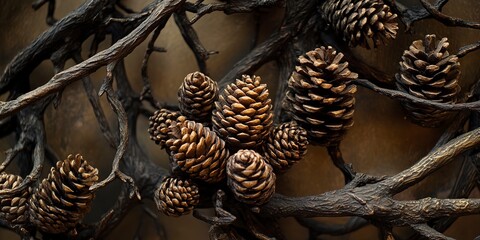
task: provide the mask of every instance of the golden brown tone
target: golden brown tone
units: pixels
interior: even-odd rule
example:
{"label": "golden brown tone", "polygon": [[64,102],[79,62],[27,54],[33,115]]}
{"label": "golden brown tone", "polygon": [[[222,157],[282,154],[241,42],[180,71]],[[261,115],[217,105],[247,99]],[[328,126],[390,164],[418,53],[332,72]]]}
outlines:
{"label": "golden brown tone", "polygon": [[[5,220],[12,225],[22,225],[26,223],[29,216],[25,214],[27,209],[27,204],[28,198],[30,194],[30,188],[27,188],[17,194],[1,196],[0,199],[0,219]],[[8,190],[13,189],[17,187],[21,184],[23,180],[21,176],[10,174],[2,173],[0,176],[0,190]]]}
{"label": "golden brown tone", "polygon": [[178,100],[181,113],[188,119],[203,123],[210,123],[211,119],[211,114],[213,107],[213,103],[218,99],[218,90],[217,83],[201,72],[195,72],[187,75],[178,91]]}
{"label": "golden brown tone", "polygon": [[[437,39],[435,35],[426,35],[424,40],[417,40],[412,43],[408,50],[405,51],[400,62],[400,71],[396,76],[396,85],[399,90],[410,94],[416,97],[442,103],[453,103],[457,102],[457,97],[460,90],[458,83],[458,79],[460,74],[458,58],[456,55],[450,55],[447,49],[449,45],[447,38]],[[407,116],[414,122],[422,126],[429,127],[437,127],[450,113],[436,108],[419,105],[407,102],[402,104],[407,112]]]}
{"label": "golden brown tone", "polygon": [[262,147],[264,157],[276,172],[283,172],[290,168],[294,164],[302,159],[305,155],[307,150],[308,144],[307,134],[306,130],[299,126],[296,122],[292,121],[293,122],[284,123],[275,127],[272,131]]}
{"label": "golden brown tone", "polygon": [[352,46],[359,45],[366,48],[375,47],[386,44],[387,41],[395,38],[398,30],[398,25],[396,21],[397,15],[391,12],[390,7],[386,5],[381,1],[377,0],[327,0],[322,4],[321,9],[323,16],[335,31],[347,42]]}
{"label": "golden brown tone", "polygon": [[165,148],[166,146],[165,142],[169,139],[168,135],[169,129],[170,124],[174,121],[179,122],[185,121],[186,118],[179,113],[181,112],[166,110],[168,109],[161,109],[156,111],[149,119],[149,126],[148,131],[150,135],[150,139],[152,140],[157,144],[159,144],[161,148]]}
{"label": "golden brown tone", "polygon": [[298,58],[297,65],[288,82],[288,89],[284,103],[284,108],[298,124],[307,130],[309,137],[313,143],[324,145],[328,145],[338,143],[342,138],[347,129],[353,125],[353,117],[355,100],[353,95],[356,91],[356,86],[351,83],[359,76],[348,69],[348,62],[342,61],[343,53],[338,53],[330,46],[315,49]]}
{"label": "golden brown tone", "polygon": [[217,102],[216,101],[212,119],[214,131],[223,139],[227,142],[231,148],[238,149],[242,149],[253,148],[262,143],[264,139],[269,132],[273,123],[272,104],[266,84],[261,84],[261,78],[257,76],[250,77],[249,75],[243,75],[241,80],[237,79],[234,83],[229,84],[221,93]]}
{"label": "golden brown tone", "polygon": [[241,202],[254,205],[261,205],[269,201],[275,191],[275,183],[276,177],[271,166],[267,163],[261,155],[252,150],[240,150],[230,157],[227,163],[227,176],[228,174],[227,182],[236,199]]}
{"label": "golden brown tone", "polygon": [[216,135],[216,133],[205,127],[200,123],[196,123],[188,120],[182,123],[171,126],[171,137],[166,143],[174,162],[183,172],[187,173],[190,177],[200,179],[209,183],[218,182],[224,179],[225,175],[225,169],[226,161],[229,156],[229,151],[225,146],[225,142]]}
{"label": "golden brown tone", "polygon": [[74,229],[84,216],[90,210],[90,205],[94,197],[94,193],[88,189],[98,181],[98,170],[90,165],[83,159],[81,155],[77,154],[76,156],[70,155],[65,160],[57,162],[56,167],[52,167],[47,178],[42,180],[40,184],[35,190],[29,202],[30,209],[30,220],[37,228],[43,232],[56,234],[66,232]]}
{"label": "golden brown tone", "polygon": [[198,187],[190,180],[185,180],[169,177],[162,182],[162,183],[155,193],[155,199],[157,206],[161,212],[169,216],[179,216],[189,214],[193,209],[199,202],[200,197]]}

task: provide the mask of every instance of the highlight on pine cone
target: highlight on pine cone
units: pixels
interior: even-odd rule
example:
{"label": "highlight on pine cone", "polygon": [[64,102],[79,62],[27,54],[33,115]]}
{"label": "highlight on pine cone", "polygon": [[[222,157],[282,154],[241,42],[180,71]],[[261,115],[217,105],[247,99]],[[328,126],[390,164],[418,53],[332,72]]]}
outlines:
{"label": "highlight on pine cone", "polygon": [[227,164],[227,183],[237,200],[246,204],[261,205],[269,201],[275,191],[275,183],[276,177],[271,166],[266,162],[262,156],[253,150],[247,150],[244,149],[240,150],[229,158]]}
{"label": "highlight on pine cone", "polygon": [[187,179],[181,179],[169,177],[163,181],[159,187],[155,192],[155,200],[158,210],[165,214],[169,216],[179,216],[189,214],[199,202],[200,197],[198,188],[191,180]]}
{"label": "highlight on pine cone", "polygon": [[[408,50],[405,51],[400,62],[400,72],[396,74],[396,83],[397,89],[422,99],[438,102],[447,103],[456,103],[460,87],[458,83],[460,72],[460,64],[456,55],[450,55],[447,49],[449,45],[447,38],[437,39],[436,35],[426,35],[424,40],[417,40],[412,43]],[[427,127],[435,127],[441,124],[444,119],[449,116],[449,112],[422,105],[418,105],[413,103],[402,102],[403,106],[406,110],[408,118],[419,125]]]}
{"label": "highlight on pine cone", "polygon": [[[30,188],[26,188],[18,193],[11,195],[6,195],[0,196],[0,218],[6,221],[12,225],[22,225],[26,223],[28,218],[26,213],[28,208],[27,203],[30,193]],[[23,181],[22,177],[17,175],[11,174],[2,173],[0,176],[0,190],[10,190],[16,188],[21,185]]]}
{"label": "highlight on pine cone", "polygon": [[336,33],[343,37],[344,41],[348,42],[350,46],[355,46],[359,45],[366,48],[375,47],[386,44],[391,39],[395,39],[398,30],[397,15],[391,12],[390,7],[379,0],[326,0],[321,6],[321,12],[325,14],[323,17],[331,26]]}
{"label": "highlight on pine cone", "polygon": [[176,111],[172,111],[167,109],[160,109],[155,112],[149,119],[149,126],[148,131],[150,135],[150,139],[154,141],[155,143],[160,145],[161,149],[166,147],[165,142],[169,139],[168,133],[170,124],[175,121],[176,122],[183,122],[186,118],[182,116],[180,112]]}
{"label": "highlight on pine cone", "polygon": [[338,143],[343,137],[345,133],[354,124],[353,120],[356,86],[351,82],[359,77],[357,74],[352,72],[348,69],[348,62],[344,61],[342,53],[338,53],[330,46],[326,48],[322,47],[308,52],[304,55],[299,57],[297,64],[289,80],[287,93],[283,103],[283,107],[288,114],[301,126],[306,129],[309,137],[312,142],[322,145],[329,145]]}
{"label": "highlight on pine cone", "polygon": [[229,151],[226,147],[224,141],[218,137],[216,133],[199,123],[187,120],[185,122],[173,125],[171,125],[170,139],[166,143],[167,147],[173,160],[183,172],[187,173],[190,177],[202,180],[209,183],[219,182],[225,178],[225,171],[226,161],[229,156]]}
{"label": "highlight on pine cone", "polygon": [[205,124],[206,123],[210,123],[214,100],[215,102],[218,97],[218,88],[217,83],[203,73],[196,71],[198,72],[191,73],[186,76],[178,92],[178,98],[180,111],[182,115],[191,120]]}
{"label": "highlight on pine cone", "polygon": [[270,134],[266,141],[262,146],[263,154],[266,159],[276,172],[283,172],[290,168],[294,164],[302,159],[305,155],[307,150],[308,144],[307,131],[298,125],[296,122],[292,121],[276,126]]}
{"label": "highlight on pine cone", "polygon": [[40,185],[36,188],[29,201],[29,206],[30,220],[40,231],[48,233],[55,234],[67,232],[74,229],[89,210],[95,194],[88,189],[93,185],[98,182],[98,170],[90,165],[80,154],[74,155],[68,155],[67,159],[57,162],[56,166],[51,168],[50,172],[47,177],[41,181]]}
{"label": "highlight on pine cone", "polygon": [[264,139],[268,134],[271,129],[273,123],[272,104],[266,84],[261,84],[261,78],[258,76],[243,75],[241,80],[237,79],[235,83],[229,84],[220,94],[218,101],[215,102],[215,107],[212,118],[213,129],[221,138],[225,140],[230,147],[234,149],[246,149],[253,148],[262,143]]}

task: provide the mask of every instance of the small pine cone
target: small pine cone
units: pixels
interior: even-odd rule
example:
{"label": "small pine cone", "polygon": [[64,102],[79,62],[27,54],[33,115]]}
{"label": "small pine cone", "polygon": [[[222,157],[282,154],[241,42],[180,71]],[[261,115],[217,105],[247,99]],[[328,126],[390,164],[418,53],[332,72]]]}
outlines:
{"label": "small pine cone", "polygon": [[165,179],[155,193],[155,200],[158,210],[169,216],[179,216],[189,214],[193,209],[197,204],[198,206],[200,196],[198,187],[190,180],[183,180],[169,177]]}
{"label": "small pine cone", "polygon": [[210,124],[214,100],[215,102],[218,97],[218,88],[217,83],[207,76],[200,72],[195,72],[187,75],[184,80],[183,83],[179,89],[178,94],[179,107],[182,114],[188,119],[205,124]]}
{"label": "small pine cone", "polygon": [[247,75],[243,75],[241,80],[237,79],[235,83],[229,84],[221,93],[217,102],[215,102],[215,108],[213,112],[212,122],[214,131],[234,149],[251,149],[262,143],[264,139],[268,134],[271,129],[273,123],[272,104],[266,84],[260,84],[261,78],[257,76],[251,77]]}
{"label": "small pine cone", "polygon": [[[460,90],[458,83],[458,79],[460,74],[458,58],[456,55],[450,55],[447,50],[449,44],[447,38],[442,38],[439,42],[435,35],[426,35],[425,40],[420,40],[414,41],[408,50],[404,51],[400,65],[400,72],[396,74],[396,85],[399,90],[420,98],[437,102],[448,103],[456,103],[458,94]],[[429,127],[436,127],[441,124],[449,114],[449,112],[444,111],[411,103],[402,103],[403,107],[406,109],[408,117],[414,122],[422,126]]]}
{"label": "small pine cone", "polygon": [[380,0],[327,0],[322,5],[320,10],[326,20],[331,26],[336,33],[343,37],[344,41],[348,42],[351,46],[355,46],[359,45],[366,48],[375,47],[386,44],[389,39],[395,39],[398,28],[397,15],[391,12],[390,7],[386,5]]}
{"label": "small pine cone", "polygon": [[276,172],[284,172],[294,164],[303,158],[306,153],[308,144],[307,131],[298,125],[293,121],[276,126],[270,134],[266,141],[262,146],[263,152],[266,159]]}
{"label": "small pine cone", "polygon": [[[0,197],[0,219],[6,220],[9,224],[14,225],[22,225],[26,223],[28,218],[26,214],[27,208],[27,201],[29,197],[30,193],[30,188],[26,188],[18,193],[11,195],[5,195]],[[13,189],[19,186],[23,181],[22,177],[15,175],[2,173],[0,176],[0,190],[8,190]]]}
{"label": "small pine cone", "polygon": [[173,122],[183,122],[186,118],[179,113],[181,112],[172,111],[165,109],[161,109],[156,111],[149,119],[149,126],[148,131],[150,135],[150,139],[154,141],[155,143],[160,145],[161,149],[166,147],[165,143],[168,139],[169,126]]}
{"label": "small pine cone", "polygon": [[70,155],[65,160],[57,162],[56,167],[52,167],[47,178],[42,180],[39,186],[36,188],[29,201],[29,205],[30,221],[40,230],[47,233],[56,234],[66,232],[73,229],[90,209],[90,205],[94,197],[94,193],[88,189],[98,181],[98,170],[90,165],[83,159],[81,155],[77,154],[76,156]]}
{"label": "small pine cone", "polygon": [[322,47],[306,53],[305,55],[298,58],[298,63],[289,80],[287,92],[283,107],[299,125],[306,129],[310,139],[320,145],[329,145],[338,143],[343,137],[345,132],[353,125],[353,117],[355,100],[353,95],[356,91],[356,86],[350,83],[359,76],[348,69],[348,62],[342,61],[343,53],[337,53],[330,45],[328,48]]}
{"label": "small pine cone", "polygon": [[226,161],[229,156],[229,151],[225,146],[225,142],[216,135],[217,134],[201,124],[196,122],[187,120],[185,122],[171,126],[171,138],[166,143],[168,149],[173,160],[183,172],[187,173],[190,177],[202,180],[209,183],[219,182],[225,178],[225,171]]}
{"label": "small pine cone", "polygon": [[276,177],[271,166],[267,163],[261,155],[252,150],[240,150],[229,158],[227,164],[227,182],[236,199],[241,202],[254,205],[261,205],[269,201],[275,191],[275,183]]}

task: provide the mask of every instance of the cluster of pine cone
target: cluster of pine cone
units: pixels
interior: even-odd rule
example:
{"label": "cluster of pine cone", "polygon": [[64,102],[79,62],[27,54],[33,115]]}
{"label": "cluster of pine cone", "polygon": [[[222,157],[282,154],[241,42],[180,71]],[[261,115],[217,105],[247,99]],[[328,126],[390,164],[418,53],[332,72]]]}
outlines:
{"label": "cluster of pine cone", "polygon": [[[424,40],[415,40],[404,53],[400,62],[400,72],[396,74],[396,86],[398,90],[422,99],[443,103],[456,103],[460,89],[458,79],[460,74],[458,57],[448,53],[447,48],[449,44],[446,38],[437,39],[435,35],[427,35]],[[319,7],[320,14],[330,28],[352,47],[358,46],[369,48],[384,45],[390,40],[395,38],[398,30],[397,15],[391,12],[391,8],[380,0],[326,0]],[[412,122],[425,127],[437,127],[450,115],[448,112],[418,104],[402,102],[407,116]],[[292,111],[299,114],[300,105],[290,104],[290,107],[296,107]],[[304,99],[294,101],[292,95],[289,95],[290,102],[305,103]],[[325,134],[325,130],[314,133],[309,132],[311,136]],[[316,107],[310,110],[317,110],[318,105],[307,105]],[[296,120],[300,122],[301,116],[297,115]],[[309,119],[310,125],[315,120]],[[302,110],[306,113],[305,105]],[[299,80],[294,83],[300,84]]]}
{"label": "cluster of pine cone", "polygon": [[283,105],[293,121],[273,126],[272,102],[266,85],[261,83],[260,77],[244,75],[219,92],[215,81],[200,72],[188,74],[178,92],[180,111],[161,109],[155,112],[150,118],[149,134],[152,140],[168,151],[171,160],[172,175],[163,181],[156,192],[156,200],[158,208],[167,215],[179,216],[190,212],[200,200],[198,183],[218,183],[225,180],[234,198],[245,204],[262,205],[269,201],[275,190],[276,173],[282,173],[304,157],[310,140],[317,144],[323,145],[338,144],[347,129],[353,125],[354,99],[356,88],[351,81],[357,78],[357,74],[350,71],[341,53],[337,53],[332,47],[321,47],[300,56],[288,84],[289,88]]}
{"label": "cluster of pine cone", "polygon": [[[95,195],[88,189],[98,181],[98,170],[90,165],[78,153],[76,156],[70,155],[65,160],[57,162],[56,166],[51,168],[50,172],[33,191],[28,187],[17,193],[1,196],[0,201],[0,218],[5,220],[13,226],[18,226],[22,227],[33,225],[39,230],[44,233],[53,234],[65,233],[70,231],[74,232],[76,226],[82,219],[88,211]],[[0,176],[0,190],[9,190],[14,189],[21,185],[24,180],[19,176],[11,174],[2,173]]]}
{"label": "cluster of pine cone", "polygon": [[157,189],[155,200],[160,211],[170,216],[178,216],[189,213],[199,202],[199,184],[226,183],[235,199],[246,204],[261,205],[269,201],[275,190],[276,173],[285,171],[305,155],[308,143],[306,130],[294,122],[284,123],[274,127],[273,123],[272,102],[266,85],[261,83],[261,77],[244,75],[228,86],[220,92],[215,81],[200,72],[194,72],[186,76],[178,92],[180,111],[172,111],[165,109],[158,110],[150,118],[149,132],[151,139],[167,151],[171,159],[172,176],[165,179]]}

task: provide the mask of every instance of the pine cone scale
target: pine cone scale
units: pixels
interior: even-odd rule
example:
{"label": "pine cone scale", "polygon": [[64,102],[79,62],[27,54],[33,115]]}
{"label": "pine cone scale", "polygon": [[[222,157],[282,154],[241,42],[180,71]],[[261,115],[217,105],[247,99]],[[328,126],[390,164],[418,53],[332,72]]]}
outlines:
{"label": "pine cone scale", "polygon": [[[457,81],[460,73],[459,68],[458,57],[454,55],[450,55],[447,50],[449,43],[445,37],[438,41],[435,35],[428,35],[422,40],[417,40],[412,43],[408,50],[404,52],[400,66],[400,71],[396,76],[396,86],[398,90],[406,92],[416,97],[436,102],[453,103],[457,101],[456,97],[460,89]],[[435,127],[441,124],[444,119],[449,115],[448,112],[443,111],[410,103],[404,103],[403,106],[407,112],[407,116],[414,122],[427,127]]]}

